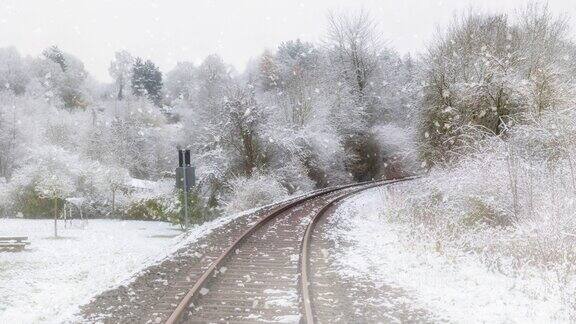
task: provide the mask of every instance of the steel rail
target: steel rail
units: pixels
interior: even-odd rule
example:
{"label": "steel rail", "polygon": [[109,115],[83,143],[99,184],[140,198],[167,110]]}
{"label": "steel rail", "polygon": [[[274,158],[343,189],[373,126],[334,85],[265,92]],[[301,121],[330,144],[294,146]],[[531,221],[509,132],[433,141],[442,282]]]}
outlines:
{"label": "steel rail", "polygon": [[327,212],[332,207],[339,202],[363,191],[380,186],[386,186],[395,183],[416,179],[419,176],[413,176],[398,179],[394,179],[372,184],[337,197],[324,206],[319,212],[315,214],[307,226],[301,246],[300,259],[300,284],[299,286],[303,304],[304,318],[305,323],[310,324],[315,323],[315,319],[310,288],[311,283],[310,278],[310,265],[309,261],[310,247],[312,238],[312,234],[316,225]]}
{"label": "steel rail", "polygon": [[[334,187],[316,191],[306,196],[294,200],[284,204],[274,210],[266,216],[261,219],[255,224],[249,228],[239,237],[214,261],[210,265],[207,269],[188,292],[180,301],[165,323],[170,324],[178,323],[194,299],[200,294],[200,290],[208,283],[209,279],[213,277],[216,272],[234,252],[240,245],[244,241],[257,230],[261,228],[270,221],[286,211],[315,198],[352,187],[365,186],[375,182],[369,181],[367,182],[357,183]],[[379,180],[377,183],[383,182]]]}

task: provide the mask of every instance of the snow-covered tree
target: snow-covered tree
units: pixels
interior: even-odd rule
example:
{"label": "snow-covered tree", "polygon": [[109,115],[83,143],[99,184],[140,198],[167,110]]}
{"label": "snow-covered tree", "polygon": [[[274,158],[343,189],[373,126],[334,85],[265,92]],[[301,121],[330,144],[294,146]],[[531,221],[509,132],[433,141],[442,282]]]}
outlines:
{"label": "snow-covered tree", "polygon": [[0,152],[3,152],[0,155],[0,178],[9,179],[16,165],[16,156],[18,148],[18,141],[21,133],[17,130],[17,121],[16,100],[13,94],[0,93]]}
{"label": "snow-covered tree", "polygon": [[37,96],[43,96],[54,105],[69,108],[85,107],[87,104],[83,87],[83,84],[87,77],[87,73],[82,62],[73,56],[62,51],[57,46],[52,46],[45,50],[42,57],[33,59],[30,68],[34,79],[29,87],[29,92],[33,93]]}
{"label": "snow-covered tree", "polygon": [[570,45],[566,36],[565,22],[553,20],[546,10],[529,10],[522,14],[521,24],[513,24],[506,15],[470,14],[457,18],[443,35],[439,35],[428,51],[425,78],[421,132],[424,143],[423,157],[430,162],[448,161],[459,155],[480,136],[502,134],[515,122],[522,122],[533,115],[558,106],[570,91],[569,78],[563,77],[558,71],[569,71],[564,60],[570,57]]}
{"label": "snow-covered tree", "polygon": [[57,221],[59,214],[59,205],[76,190],[75,181],[76,183],[75,170],[72,164],[77,165],[78,157],[63,150],[57,147],[47,146],[40,151],[35,153],[38,155],[32,158],[29,170],[34,178],[34,190],[40,198],[52,201],[54,222],[54,235],[57,236]]}
{"label": "snow-covered tree", "polygon": [[124,97],[125,88],[129,85],[129,82],[131,82],[134,64],[135,64],[135,59],[129,52],[125,51],[119,51],[115,53],[114,60],[110,63],[109,71],[110,75],[115,79],[117,90],[117,99],[121,101]]}
{"label": "snow-covered tree", "polygon": [[130,178],[129,174],[126,169],[118,167],[112,166],[108,166],[103,172],[100,178],[108,189],[110,193],[111,203],[111,208],[110,217],[113,218],[117,217],[116,212],[116,208],[117,194],[119,190],[126,189]]}
{"label": "snow-covered tree", "polygon": [[198,68],[198,84],[199,82],[198,96],[196,100],[197,108],[203,110],[215,112],[221,108],[225,97],[225,93],[232,83],[231,67],[225,64],[221,57],[217,55],[209,55]]}
{"label": "snow-covered tree", "polygon": [[15,48],[11,47],[7,48],[0,48],[0,91],[10,90],[17,95],[23,94],[30,79],[29,72],[24,59],[23,60]]}
{"label": "snow-covered tree", "polygon": [[[355,104],[351,109],[360,109],[371,115],[375,109],[373,93],[370,88],[374,85],[373,79],[379,72],[378,58],[383,48],[377,22],[365,11],[336,15],[331,13],[328,17],[328,33],[326,45],[330,53],[331,64],[338,81],[346,84]],[[365,121],[370,123],[370,118]]]}
{"label": "snow-covered tree", "polygon": [[57,237],[57,219],[59,214],[59,210],[58,203],[62,201],[70,195],[74,190],[73,183],[69,178],[62,175],[56,174],[52,174],[42,177],[38,182],[35,188],[41,198],[49,199],[53,201],[54,225],[54,236]]}
{"label": "snow-covered tree", "polygon": [[379,72],[379,55],[383,49],[377,22],[363,11],[357,13],[337,15],[331,14],[328,18],[328,35],[326,41],[326,48],[329,60],[329,71],[327,75],[331,85],[339,85],[332,91],[338,91],[332,97],[333,112],[338,121],[348,156],[347,167],[357,180],[369,180],[377,177],[379,161],[377,146],[368,129],[375,124],[376,111],[381,108],[378,104],[377,94],[374,90],[375,78]]}
{"label": "snow-covered tree", "polygon": [[226,113],[225,119],[220,121],[222,135],[220,140],[224,146],[232,152],[235,159],[239,165],[239,169],[247,176],[251,176],[255,169],[262,166],[266,158],[263,145],[263,141],[261,137],[261,127],[265,119],[262,109],[256,100],[252,90],[234,87],[229,90],[224,105],[224,109]]}
{"label": "snow-covered tree", "polygon": [[276,56],[276,64],[278,68],[278,80],[279,84],[276,88],[276,100],[287,122],[296,127],[302,127],[313,118],[319,105],[318,100],[322,97],[318,95],[321,80],[318,74],[319,70],[320,58],[319,52],[311,43],[307,43],[298,40],[281,43],[279,47]]}
{"label": "snow-covered tree", "polygon": [[178,100],[182,100],[189,105],[193,104],[193,102],[197,97],[198,88],[199,86],[197,80],[197,68],[192,62],[178,62],[175,68],[166,75],[165,87],[168,100],[173,103]]}

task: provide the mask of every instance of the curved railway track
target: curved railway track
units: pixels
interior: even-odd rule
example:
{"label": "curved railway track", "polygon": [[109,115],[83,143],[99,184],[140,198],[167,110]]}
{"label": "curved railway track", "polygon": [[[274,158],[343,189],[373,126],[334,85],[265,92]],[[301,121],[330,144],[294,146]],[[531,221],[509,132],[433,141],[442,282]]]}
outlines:
{"label": "curved railway track", "polygon": [[198,278],[192,287],[180,301],[166,322],[170,324],[178,323],[235,322],[279,321],[290,322],[304,321],[308,323],[315,323],[314,304],[311,292],[309,265],[311,238],[316,223],[326,214],[329,209],[346,198],[365,190],[414,178],[361,183],[320,190],[277,207],[246,230],[223,251]]}

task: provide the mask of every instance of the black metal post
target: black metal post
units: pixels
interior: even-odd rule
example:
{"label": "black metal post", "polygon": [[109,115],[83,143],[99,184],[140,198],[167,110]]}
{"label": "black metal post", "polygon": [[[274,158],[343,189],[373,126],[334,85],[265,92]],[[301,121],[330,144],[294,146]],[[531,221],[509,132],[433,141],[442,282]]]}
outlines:
{"label": "black metal post", "polygon": [[184,162],[186,167],[190,167],[191,166],[190,151],[191,150],[187,149],[184,152]]}
{"label": "black metal post", "polygon": [[178,152],[179,163],[179,167],[183,167],[184,165],[184,150],[179,149]]}

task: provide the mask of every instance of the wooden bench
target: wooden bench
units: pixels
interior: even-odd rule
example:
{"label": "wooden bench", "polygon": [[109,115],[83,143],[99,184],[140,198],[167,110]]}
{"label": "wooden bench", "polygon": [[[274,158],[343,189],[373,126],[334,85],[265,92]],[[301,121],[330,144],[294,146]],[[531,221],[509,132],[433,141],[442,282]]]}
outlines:
{"label": "wooden bench", "polygon": [[18,252],[24,250],[26,246],[30,244],[29,240],[28,242],[28,237],[0,237],[0,252],[5,251],[14,252]]}

